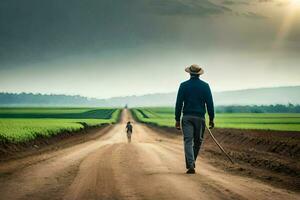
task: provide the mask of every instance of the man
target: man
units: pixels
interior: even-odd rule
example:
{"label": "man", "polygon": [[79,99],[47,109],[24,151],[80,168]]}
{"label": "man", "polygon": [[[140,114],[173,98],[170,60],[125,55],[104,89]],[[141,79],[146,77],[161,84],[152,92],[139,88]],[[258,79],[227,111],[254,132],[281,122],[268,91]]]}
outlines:
{"label": "man", "polygon": [[[181,83],[177,96],[175,113],[176,125],[175,125],[178,130],[182,128],[184,139],[184,148],[186,164],[187,172],[185,173],[191,174],[195,174],[195,162],[199,152],[203,139],[205,128],[205,119],[206,107],[208,112],[209,118],[209,124],[210,128],[214,128],[214,108],[212,96],[210,88],[208,84],[200,79],[199,76],[203,74],[204,70],[195,63],[184,70],[190,74],[190,80]],[[181,122],[181,128],[180,124],[181,112],[183,115]]]}
{"label": "man", "polygon": [[128,121],[126,126],[127,132],[126,130],[127,133],[128,143],[131,143],[131,137],[133,128],[130,121]]}

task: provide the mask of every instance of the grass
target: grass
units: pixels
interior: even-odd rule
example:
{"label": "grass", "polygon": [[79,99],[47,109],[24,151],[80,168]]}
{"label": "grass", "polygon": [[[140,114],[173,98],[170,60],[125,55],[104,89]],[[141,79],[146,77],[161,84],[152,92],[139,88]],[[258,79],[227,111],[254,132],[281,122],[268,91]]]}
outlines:
{"label": "grass", "polygon": [[[225,128],[248,129],[259,129],[268,130],[291,131],[300,131],[300,113],[224,113],[220,114],[216,113],[215,123],[217,128]],[[160,108],[138,108],[132,109],[133,113],[139,121],[146,123],[151,123],[160,126],[173,127],[175,123],[174,109],[169,107],[164,107]]]}
{"label": "grass", "polygon": [[81,130],[88,126],[96,126],[109,123],[114,123],[118,120],[120,111],[119,109],[89,108],[0,108],[0,141],[18,143],[33,140],[38,137],[49,137],[65,132],[73,132]]}

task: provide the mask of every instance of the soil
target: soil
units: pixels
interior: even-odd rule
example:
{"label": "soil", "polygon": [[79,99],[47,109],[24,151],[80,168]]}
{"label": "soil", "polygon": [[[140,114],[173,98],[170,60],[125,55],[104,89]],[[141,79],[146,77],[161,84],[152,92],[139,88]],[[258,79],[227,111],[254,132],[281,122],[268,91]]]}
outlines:
{"label": "soil", "polygon": [[[213,129],[212,131],[214,135],[224,148],[228,154],[232,157],[235,162],[234,166],[228,161],[226,157],[216,145],[207,132],[205,135],[205,140],[201,152],[203,157],[207,159],[209,163],[221,168],[231,173],[241,174],[250,177],[254,177],[270,184],[291,190],[300,191],[300,132],[267,131],[261,130],[222,129]],[[176,130],[175,128],[163,128],[152,125],[149,127],[157,132],[159,132],[170,137],[181,137],[181,132]]]}
{"label": "soil", "polygon": [[[274,200],[291,199],[300,199],[299,187],[297,187],[299,180],[299,165],[298,161],[299,155],[299,134],[295,133],[292,139],[286,138],[285,144],[294,148],[280,147],[281,138],[280,134],[270,132],[268,136],[261,136],[263,133],[252,131],[246,132],[238,130],[214,130],[215,136],[234,159],[236,163],[231,165],[208,136],[206,139],[196,164],[196,174],[192,175],[185,174],[185,167],[182,140],[182,136],[174,129],[165,130],[157,127],[151,127],[135,122],[128,111],[123,110],[121,121],[117,124],[92,133],[89,139],[85,137],[84,141],[72,143],[70,140],[67,146],[58,144],[58,149],[52,150],[46,150],[42,152],[0,162],[0,189],[1,199],[61,199],[72,200],[81,199],[85,200],[94,199],[162,199],[166,200],[180,199],[184,200],[197,199],[270,199]],[[128,120],[133,121],[132,143],[127,143],[125,125]],[[270,141],[266,143],[262,142],[257,143],[256,136],[260,136],[265,140],[270,136]]]}

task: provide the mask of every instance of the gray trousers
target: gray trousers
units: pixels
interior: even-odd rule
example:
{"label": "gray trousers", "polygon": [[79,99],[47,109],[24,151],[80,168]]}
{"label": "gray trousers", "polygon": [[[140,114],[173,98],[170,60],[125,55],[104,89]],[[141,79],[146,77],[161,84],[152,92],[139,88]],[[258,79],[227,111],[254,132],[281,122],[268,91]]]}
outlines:
{"label": "gray trousers", "polygon": [[195,162],[197,158],[203,140],[205,128],[205,119],[200,117],[187,115],[184,115],[182,119],[182,128],[184,140],[184,148],[186,164],[186,168],[188,169],[192,167],[195,167]]}

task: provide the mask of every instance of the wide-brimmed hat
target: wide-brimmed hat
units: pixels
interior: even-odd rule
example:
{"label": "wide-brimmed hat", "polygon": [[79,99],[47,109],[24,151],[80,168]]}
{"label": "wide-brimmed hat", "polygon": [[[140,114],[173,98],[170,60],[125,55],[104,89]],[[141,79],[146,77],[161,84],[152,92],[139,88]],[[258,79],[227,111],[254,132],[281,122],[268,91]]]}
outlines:
{"label": "wide-brimmed hat", "polygon": [[185,68],[185,71],[191,74],[194,74],[201,75],[205,72],[204,71],[200,66],[196,64],[192,64],[191,66]]}

